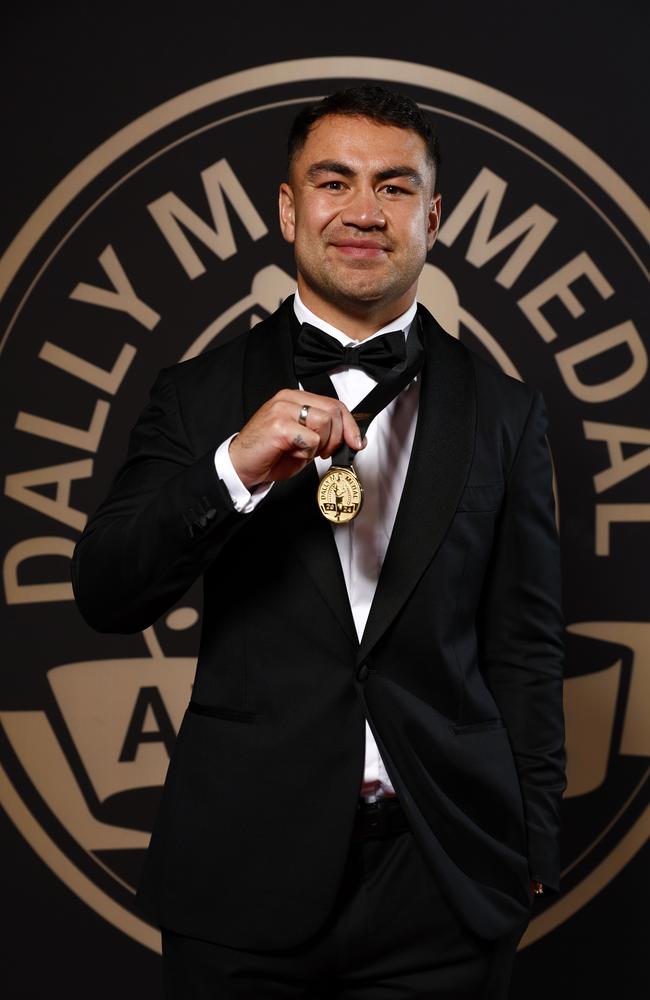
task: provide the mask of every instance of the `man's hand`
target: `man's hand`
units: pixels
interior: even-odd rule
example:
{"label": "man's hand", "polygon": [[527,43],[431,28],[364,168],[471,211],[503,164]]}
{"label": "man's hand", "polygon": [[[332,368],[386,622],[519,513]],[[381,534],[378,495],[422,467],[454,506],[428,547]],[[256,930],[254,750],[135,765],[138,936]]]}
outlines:
{"label": "man's hand", "polygon": [[[357,452],[366,446],[361,438],[358,425],[345,405],[338,400],[298,390],[280,390],[259,409],[230,443],[229,452],[234,468],[245,487],[249,489],[261,483],[288,479],[300,472],[314,457],[330,458],[344,442]],[[309,407],[304,425],[298,421],[302,406]]]}

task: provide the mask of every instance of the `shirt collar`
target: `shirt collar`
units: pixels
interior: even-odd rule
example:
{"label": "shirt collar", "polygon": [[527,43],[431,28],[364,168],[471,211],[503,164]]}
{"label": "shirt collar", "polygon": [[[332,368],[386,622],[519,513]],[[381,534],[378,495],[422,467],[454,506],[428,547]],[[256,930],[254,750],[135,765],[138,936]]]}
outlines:
{"label": "shirt collar", "polygon": [[[297,289],[294,296],[294,311],[299,323],[308,323],[338,340],[343,346],[360,343],[319,317],[305,306],[300,297]],[[408,333],[411,324],[417,312],[417,300],[410,307],[403,314],[384,326],[369,337],[365,338],[363,343],[390,331],[399,330],[403,331],[405,338]]]}

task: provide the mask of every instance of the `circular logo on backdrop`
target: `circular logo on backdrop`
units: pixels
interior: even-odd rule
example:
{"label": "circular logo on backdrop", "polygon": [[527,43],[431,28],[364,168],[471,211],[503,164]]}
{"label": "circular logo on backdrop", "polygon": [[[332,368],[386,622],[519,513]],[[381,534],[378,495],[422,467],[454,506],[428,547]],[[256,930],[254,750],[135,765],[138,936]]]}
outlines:
{"label": "circular logo on backdrop", "polygon": [[175,735],[192,688],[202,597],[198,584],[155,626],[137,635],[98,635],[80,620],[69,583],[69,561],[76,538],[106,493],[126,450],[127,438],[159,369],[236,336],[270,314],[294,288],[293,254],[278,232],[276,201],[289,123],[304,104],[343,86],[364,80],[378,81],[412,96],[432,119],[442,138],[443,225],[420,281],[419,297],[446,329],[495,365],[543,390],[548,408],[564,560],[564,604],[568,630],[566,702],[569,783],[564,803],[563,896],[543,903],[523,940],[526,945],[558,926],[592,898],[640,848],[648,828],[643,795],[650,748],[643,712],[650,686],[650,627],[642,586],[642,552],[650,534],[650,430],[643,425],[642,401],[647,391],[648,346],[640,332],[648,278],[641,256],[650,227],[647,210],[619,176],[560,126],[522,103],[481,83],[434,68],[380,58],[327,58],[291,61],[247,70],[183,93],[133,122],[92,153],[46,198],[2,260],[2,422],[8,434],[4,473],[4,520],[9,536],[2,553],[5,631],[14,641],[0,681],[1,801],[18,829],[44,862],[88,905],[140,943],[158,950],[158,932],[139,916],[132,903]]}

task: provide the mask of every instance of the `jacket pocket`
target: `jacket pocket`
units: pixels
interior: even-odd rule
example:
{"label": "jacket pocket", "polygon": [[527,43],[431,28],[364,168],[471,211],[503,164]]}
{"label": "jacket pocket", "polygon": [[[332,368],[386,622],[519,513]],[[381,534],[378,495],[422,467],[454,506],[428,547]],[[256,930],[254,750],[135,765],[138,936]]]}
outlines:
{"label": "jacket pocket", "polygon": [[471,512],[494,511],[499,508],[503,499],[505,485],[503,481],[490,484],[466,486],[461,497],[457,510],[459,512]]}
{"label": "jacket pocket", "polygon": [[188,711],[195,714],[214,718],[243,723],[255,723],[259,714],[253,711],[231,709],[226,707],[218,706],[204,705],[192,700],[187,707]]}
{"label": "jacket pocket", "polygon": [[504,721],[500,718],[496,718],[479,722],[459,725],[451,724],[450,729],[453,734],[460,736],[467,734],[476,733],[500,729],[504,728]]}

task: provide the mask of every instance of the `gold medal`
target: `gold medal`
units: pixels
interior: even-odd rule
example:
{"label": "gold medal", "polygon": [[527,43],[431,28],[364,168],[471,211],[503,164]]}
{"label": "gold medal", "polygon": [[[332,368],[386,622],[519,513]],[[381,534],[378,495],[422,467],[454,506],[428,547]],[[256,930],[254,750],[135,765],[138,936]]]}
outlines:
{"label": "gold medal", "polygon": [[342,524],[351,521],[360,511],[363,500],[363,487],[352,467],[332,466],[320,480],[317,493],[317,500],[320,511],[326,519],[335,524]]}

